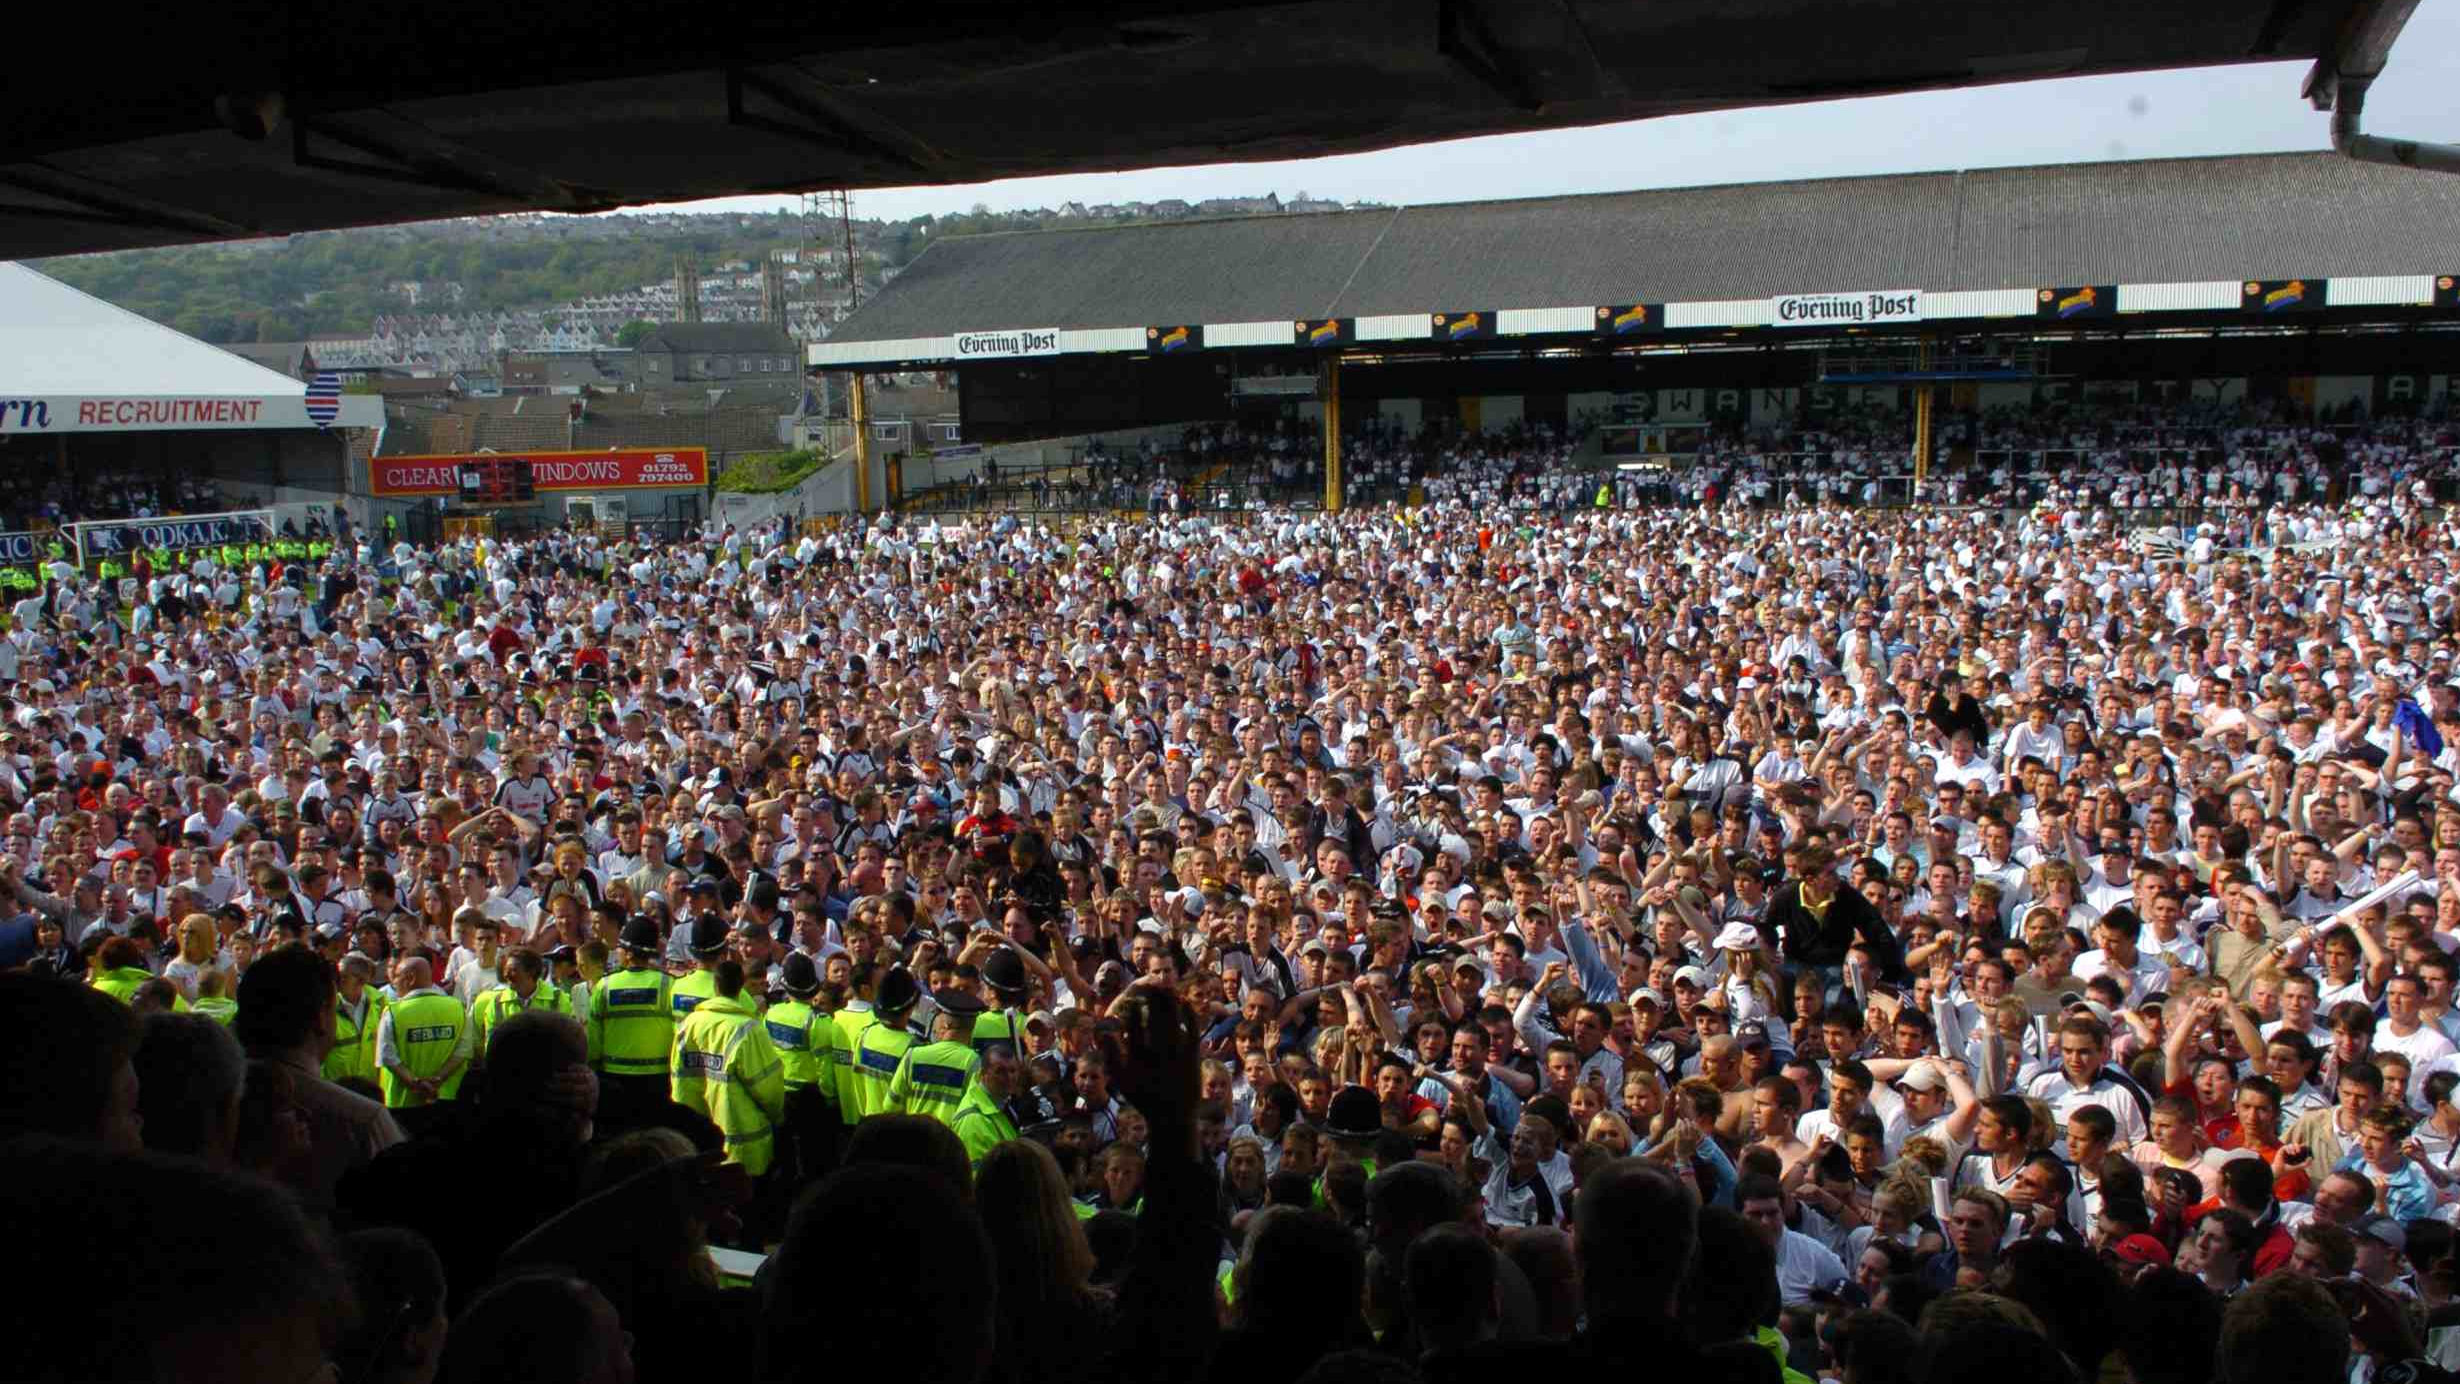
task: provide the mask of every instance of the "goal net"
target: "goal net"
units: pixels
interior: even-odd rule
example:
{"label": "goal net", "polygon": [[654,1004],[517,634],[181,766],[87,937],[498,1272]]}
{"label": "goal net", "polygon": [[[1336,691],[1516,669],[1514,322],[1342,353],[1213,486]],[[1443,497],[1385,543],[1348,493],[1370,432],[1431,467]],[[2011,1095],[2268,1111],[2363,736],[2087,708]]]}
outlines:
{"label": "goal net", "polygon": [[276,554],[283,538],[275,509],[263,508],[161,517],[74,522],[63,527],[81,570],[123,576],[140,553],[159,571],[172,566],[184,567],[200,554],[231,565]]}

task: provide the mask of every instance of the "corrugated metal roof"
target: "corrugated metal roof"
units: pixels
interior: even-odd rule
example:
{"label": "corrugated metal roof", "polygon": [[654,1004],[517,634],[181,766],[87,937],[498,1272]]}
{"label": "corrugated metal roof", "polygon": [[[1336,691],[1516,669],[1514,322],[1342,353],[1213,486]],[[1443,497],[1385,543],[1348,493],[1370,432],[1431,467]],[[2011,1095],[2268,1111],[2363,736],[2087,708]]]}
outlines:
{"label": "corrugated metal roof", "polygon": [[2460,220],[2460,179],[2352,162],[2327,152],[2072,165],[1756,184],[1098,229],[1010,233],[939,240],[834,335],[831,342],[885,341],[981,330],[1149,325],[1594,304],[1764,298],[1803,291],[1909,288],[1952,290],[2439,271],[2460,258],[2447,229]]}
{"label": "corrugated metal roof", "polygon": [[[1019,232],[944,239],[933,244],[829,339],[867,340],[1009,328],[1083,328],[1327,315],[1341,299],[1343,288],[1399,212],[1380,210],[1222,220],[1056,232]],[[1165,307],[1176,316],[1149,316]]]}

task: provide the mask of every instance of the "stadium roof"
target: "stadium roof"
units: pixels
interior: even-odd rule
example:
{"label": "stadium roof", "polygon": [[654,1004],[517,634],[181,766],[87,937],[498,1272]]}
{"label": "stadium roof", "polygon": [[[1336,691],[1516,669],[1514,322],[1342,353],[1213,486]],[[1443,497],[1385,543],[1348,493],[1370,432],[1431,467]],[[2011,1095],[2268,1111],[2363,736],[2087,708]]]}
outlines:
{"label": "stadium roof", "polygon": [[1706,110],[2100,73],[2326,57],[2359,32],[2387,48],[2408,11],[2376,0],[2095,0],[1977,6],[1964,0],[1315,0],[944,0],[932,5],[779,6],[760,0],[714,0],[691,7],[575,0],[426,0],[425,4],[340,6],[293,0],[125,9],[101,5],[45,7],[40,41],[0,85],[0,256],[36,256],[521,210],[572,211],[756,192],[970,183],[1025,175],[1307,157],[1479,134],[1584,125]]}
{"label": "stadium roof", "polygon": [[[2301,153],[1912,174],[947,238],[931,246],[811,355],[819,366],[959,356],[935,343],[966,333],[1059,329],[1059,350],[1145,350],[1121,329],[1205,323],[1210,346],[1282,344],[1262,324],[1348,318],[1359,339],[1378,339],[1369,318],[1653,303],[1669,308],[1661,327],[1766,325],[1765,304],[1781,295],[1922,290],[1930,317],[2033,315],[2037,290],[2076,285],[2138,286],[2115,309],[2233,308],[2241,281],[2419,278],[2460,268],[2448,228],[2460,220],[2460,179]],[[2229,293],[2151,294],[2141,287],[2215,285]],[[2408,283],[2377,305],[2430,290]]]}
{"label": "stadium roof", "polygon": [[[118,308],[16,263],[0,263],[0,433],[15,435],[315,426],[307,410],[306,383]],[[381,421],[380,400],[351,397],[337,400],[326,425],[372,426]]]}

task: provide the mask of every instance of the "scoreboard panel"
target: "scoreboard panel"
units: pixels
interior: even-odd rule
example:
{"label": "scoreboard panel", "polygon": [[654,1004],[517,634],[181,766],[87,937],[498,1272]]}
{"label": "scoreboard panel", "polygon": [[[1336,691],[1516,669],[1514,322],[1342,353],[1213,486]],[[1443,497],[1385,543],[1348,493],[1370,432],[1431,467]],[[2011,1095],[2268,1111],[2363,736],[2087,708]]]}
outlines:
{"label": "scoreboard panel", "polygon": [[532,462],[524,457],[490,457],[462,463],[459,468],[458,497],[463,504],[473,506],[497,506],[534,503],[535,492]]}

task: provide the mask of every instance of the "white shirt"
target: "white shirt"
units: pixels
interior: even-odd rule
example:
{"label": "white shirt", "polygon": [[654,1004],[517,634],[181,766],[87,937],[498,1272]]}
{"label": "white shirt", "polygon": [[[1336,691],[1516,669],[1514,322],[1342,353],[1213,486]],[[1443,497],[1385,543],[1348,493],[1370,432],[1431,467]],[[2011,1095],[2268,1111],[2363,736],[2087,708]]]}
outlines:
{"label": "white shirt", "polygon": [[2388,1020],[2378,1026],[2373,1042],[2374,1050],[2397,1052],[2409,1059],[2413,1075],[2410,1084],[2412,1104],[2422,1098],[2426,1078],[2435,1070],[2450,1069],[2434,1065],[2453,1058],[2460,1049],[2433,1024],[2421,1022],[2416,1032],[2405,1037],[2396,1034],[2392,1023]]}
{"label": "white shirt", "polygon": [[1814,1289],[1837,1286],[1847,1277],[1843,1263],[1834,1252],[1814,1238],[1795,1230],[1786,1229],[1781,1232],[1776,1250],[1777,1274],[1783,1302],[1789,1306],[1806,1302]]}
{"label": "white shirt", "polygon": [[2126,989],[2120,1008],[2138,1007],[2145,995],[2168,990],[2169,968],[2160,957],[2139,947],[2135,961],[2131,966],[2121,967],[2100,948],[2077,956],[2072,969],[2079,985],[2106,974]]}
{"label": "white shirt", "polygon": [[2036,1077],[2027,1085],[2026,1094],[2050,1103],[2055,1120],[2062,1129],[2075,1110],[2087,1105],[2098,1105],[2109,1111],[2116,1123],[2115,1147],[2131,1147],[2149,1137],[2146,1121],[2132,1093],[2118,1084],[2105,1078],[2083,1088],[2074,1086],[2063,1070],[2052,1070]]}

